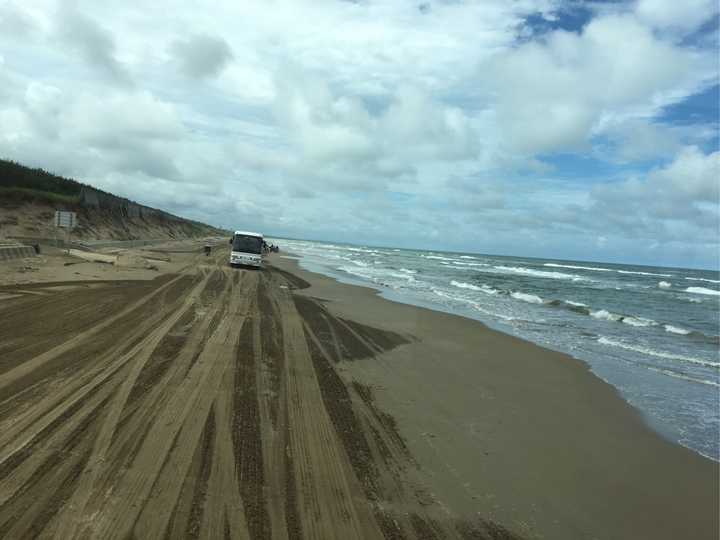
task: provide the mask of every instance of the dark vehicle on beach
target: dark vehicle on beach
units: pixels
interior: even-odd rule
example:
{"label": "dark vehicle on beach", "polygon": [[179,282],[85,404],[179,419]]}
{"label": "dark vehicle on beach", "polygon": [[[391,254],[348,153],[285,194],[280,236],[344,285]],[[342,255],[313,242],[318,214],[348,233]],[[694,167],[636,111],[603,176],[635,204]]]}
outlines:
{"label": "dark vehicle on beach", "polygon": [[242,265],[252,266],[258,268],[262,266],[262,257],[264,240],[262,234],[253,232],[235,231],[229,242],[231,244],[230,263],[231,266]]}

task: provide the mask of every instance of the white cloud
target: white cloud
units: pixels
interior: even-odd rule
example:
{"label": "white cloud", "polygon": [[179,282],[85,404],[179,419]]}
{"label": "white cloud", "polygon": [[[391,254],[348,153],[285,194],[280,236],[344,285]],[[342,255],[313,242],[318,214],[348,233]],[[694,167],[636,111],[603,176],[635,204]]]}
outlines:
{"label": "white cloud", "polygon": [[19,6],[12,2],[5,2],[0,7],[0,33],[18,38],[27,38],[33,31],[35,26],[31,18]]}
{"label": "white cloud", "polygon": [[[37,0],[0,6],[0,28],[15,21],[24,38],[0,30],[0,124],[0,155],[70,175],[130,197],[231,227],[256,224],[274,233],[417,244],[542,255],[541,249],[573,258],[601,242],[607,257],[639,253],[647,238],[666,247],[686,235],[689,250],[700,253],[713,237],[714,192],[707,179],[715,119],[706,117],[683,127],[662,123],[658,118],[664,106],[681,100],[718,79],[715,51],[701,45],[684,46],[681,38],[706,20],[699,14],[672,15],[673,6],[665,3],[654,11],[644,2],[597,7],[585,29],[528,32],[526,17],[538,14],[562,24],[564,5],[558,1],[428,1],[423,9],[406,2],[281,0],[195,4]],[[568,166],[556,155],[570,152],[610,168],[607,178]],[[648,172],[649,164],[673,155],[675,159]]]}
{"label": "white cloud", "polygon": [[[696,147],[683,147],[670,164],[654,169],[642,177],[632,177],[619,183],[598,186],[592,193],[594,203],[591,214],[617,223],[629,235],[639,234],[647,237],[655,231],[658,239],[694,240],[717,241],[720,223],[720,151],[705,154]],[[692,234],[692,238],[678,237],[678,234]]]}
{"label": "white cloud", "polygon": [[564,31],[552,32],[541,41],[533,41],[495,56],[480,67],[480,71],[494,74],[487,83],[497,102],[496,128],[502,133],[504,145],[512,150],[530,153],[585,149],[590,137],[602,132],[605,125],[621,118],[651,116],[663,106],[691,94],[715,79],[716,68],[712,57],[678,47],[658,37],[631,15],[613,15],[599,16],[590,22],[580,34]]}
{"label": "white cloud", "polygon": [[657,170],[650,173],[648,183],[654,185],[657,189],[674,198],[680,198],[695,202],[719,203],[720,199],[720,151],[705,155],[696,147],[686,147],[678,154],[673,162],[666,167]]}
{"label": "white cloud", "polygon": [[71,134],[86,144],[101,146],[137,142],[146,142],[153,139],[179,139],[184,133],[184,126],[173,105],[163,101],[147,92],[134,92],[132,93],[111,93],[101,96],[82,93],[65,106],[65,124],[73,127]]}
{"label": "white cloud", "polygon": [[233,58],[232,50],[224,39],[207,35],[194,35],[184,39],[175,41],[171,46],[171,50],[178,60],[184,74],[192,78],[203,78],[217,76]]}
{"label": "white cloud", "polygon": [[638,0],[635,10],[639,19],[657,28],[664,29],[673,29],[686,32],[693,30],[709,19],[717,15],[719,9],[717,0],[687,0],[680,2],[673,0]]}
{"label": "white cloud", "polygon": [[116,59],[116,47],[114,37],[110,31],[102,26],[95,20],[71,8],[67,9],[61,9],[57,21],[57,33],[61,41],[82,57],[90,67],[98,70],[116,83],[126,86],[132,85],[132,81],[124,66]]}

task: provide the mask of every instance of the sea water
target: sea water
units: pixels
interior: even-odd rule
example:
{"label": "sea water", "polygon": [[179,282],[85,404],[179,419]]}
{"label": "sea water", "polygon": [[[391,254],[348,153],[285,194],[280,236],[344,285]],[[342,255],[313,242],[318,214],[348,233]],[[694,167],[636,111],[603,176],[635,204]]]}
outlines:
{"label": "sea water", "polygon": [[720,460],[720,363],[718,330],[720,313],[720,275],[714,271],[626,265],[372,247],[308,241],[274,239],[283,251],[299,255],[302,267],[345,281],[379,288],[386,298],[477,319],[493,328],[569,354],[587,363],[595,374],[616,387],[622,396],[643,413],[649,424],[666,437],[715,460]]}

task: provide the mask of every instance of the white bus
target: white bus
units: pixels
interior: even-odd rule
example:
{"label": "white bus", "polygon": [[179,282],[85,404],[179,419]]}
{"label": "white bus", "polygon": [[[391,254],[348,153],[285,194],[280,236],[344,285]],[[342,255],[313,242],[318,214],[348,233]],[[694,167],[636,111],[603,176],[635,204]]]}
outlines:
{"label": "white bus", "polygon": [[242,231],[235,231],[230,241],[231,246],[230,261],[230,266],[243,265],[253,266],[258,268],[262,266],[263,239],[263,235],[259,233]]}

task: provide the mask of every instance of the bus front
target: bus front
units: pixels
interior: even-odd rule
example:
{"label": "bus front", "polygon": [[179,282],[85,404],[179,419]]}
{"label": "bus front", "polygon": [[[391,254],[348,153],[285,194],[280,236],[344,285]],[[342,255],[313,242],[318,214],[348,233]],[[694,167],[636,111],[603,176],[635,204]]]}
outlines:
{"label": "bus front", "polygon": [[230,257],[230,266],[243,265],[258,267],[262,267],[262,254],[263,238],[262,234],[238,231],[236,231],[231,240],[232,247]]}

